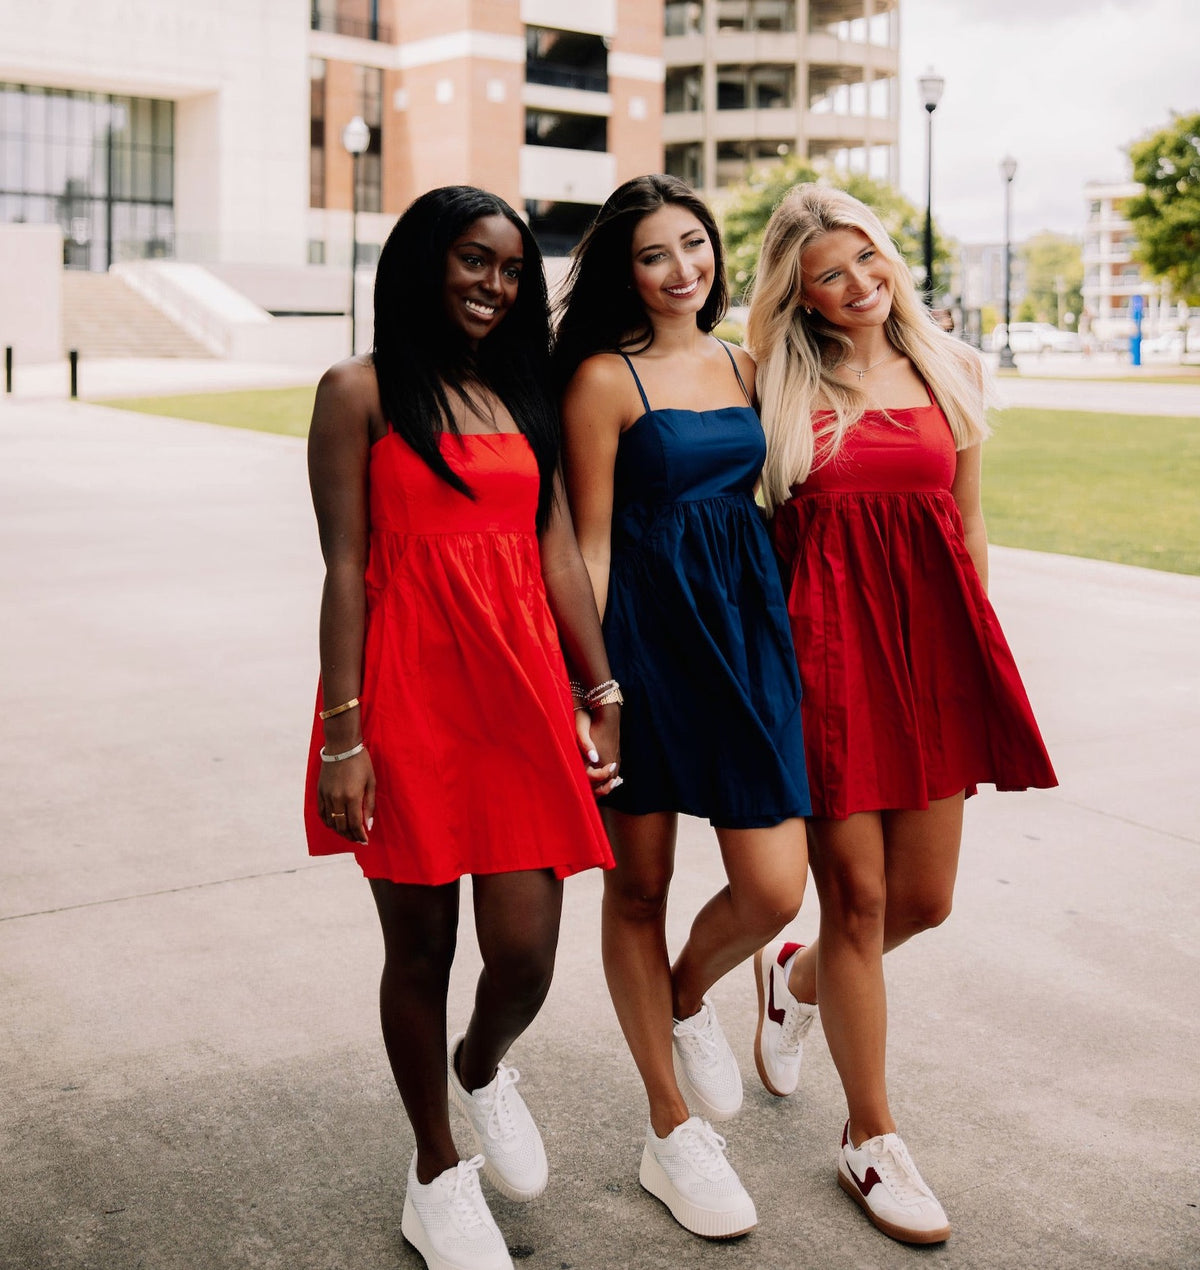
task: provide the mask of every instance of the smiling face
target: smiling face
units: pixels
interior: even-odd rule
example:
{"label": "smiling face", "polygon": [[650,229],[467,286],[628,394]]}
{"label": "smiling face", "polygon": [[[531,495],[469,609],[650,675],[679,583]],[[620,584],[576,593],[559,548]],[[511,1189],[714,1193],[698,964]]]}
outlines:
{"label": "smiling face", "polygon": [[708,234],[695,214],[679,204],[667,204],[643,218],[636,226],[632,239],[632,281],[648,315],[675,316],[696,314],[705,304],[712,286],[714,273],[714,250]]}
{"label": "smiling face", "polygon": [[830,324],[852,330],[883,325],[891,310],[895,274],[890,262],[861,230],[854,228],[832,230],[815,239],[803,253],[800,261],[802,280],[801,303],[817,311]]}
{"label": "smiling face", "polygon": [[444,296],[446,312],[452,324],[463,332],[474,347],[495,329],[516,300],[523,261],[523,243],[520,231],[504,215],[496,214],[476,219],[452,242],[447,252]]}

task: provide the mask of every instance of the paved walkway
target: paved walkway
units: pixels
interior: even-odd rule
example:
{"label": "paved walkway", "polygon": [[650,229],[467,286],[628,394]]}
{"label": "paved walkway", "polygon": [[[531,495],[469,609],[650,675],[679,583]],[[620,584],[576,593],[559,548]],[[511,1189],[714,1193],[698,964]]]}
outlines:
{"label": "paved walkway", "polygon": [[[367,890],[349,861],[308,861],[301,836],[300,789],[315,676],[319,562],[300,441],[59,403],[23,401],[0,406],[0,541],[4,836],[0,854],[0,1195],[0,1266],[23,1270],[413,1269],[420,1263],[398,1234],[403,1178],[412,1145],[377,1034],[375,998],[380,946]],[[1200,579],[997,548],[992,587],[1063,782],[1056,792],[981,796],[970,804],[956,911],[948,923],[889,958],[892,1094],[903,1132],[956,1226],[947,1246],[915,1253],[877,1235],[834,1184],[834,1156],[844,1108],[823,1039],[812,1039],[800,1095],[780,1102],[759,1089],[750,1048],[756,1006],[748,968],[730,974],[713,994],[746,1076],[746,1107],[726,1129],[732,1157],[760,1208],[758,1231],[729,1245],[708,1245],[684,1233],[635,1182],[644,1103],[606,995],[598,954],[598,877],[569,882],[558,973],[543,1015],[512,1053],[547,1141],[553,1180],[544,1198],[523,1208],[498,1199],[494,1209],[522,1264],[541,1270],[909,1268],[1193,1267],[1200,1263],[1200,1013],[1200,806],[1195,767],[1200,747]],[[710,831],[685,823],[669,935],[677,949],[690,916],[723,879]],[[451,992],[451,1023],[464,1021],[479,957],[467,918]],[[794,932],[811,938],[817,915],[811,892]]]}

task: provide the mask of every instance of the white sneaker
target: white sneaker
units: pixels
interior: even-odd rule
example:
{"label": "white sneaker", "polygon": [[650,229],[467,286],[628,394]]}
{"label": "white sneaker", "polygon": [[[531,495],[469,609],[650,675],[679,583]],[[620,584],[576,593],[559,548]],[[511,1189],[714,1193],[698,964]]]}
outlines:
{"label": "white sneaker", "polygon": [[838,1169],[839,1185],[862,1207],[870,1221],[884,1233],[899,1241],[921,1244],[940,1242],[950,1237],[951,1229],[943,1208],[921,1177],[902,1140],[893,1132],[868,1139],[857,1148],[850,1144],[847,1121],[843,1136]]}
{"label": "white sneaker", "polygon": [[521,1202],[532,1200],[544,1192],[548,1179],[548,1166],[542,1138],[529,1110],[515,1087],[520,1078],[519,1070],[500,1063],[494,1080],[482,1088],[468,1093],[456,1074],[454,1060],[464,1034],[457,1034],[450,1042],[448,1079],[451,1099],[468,1120],[478,1150],[484,1157],[484,1172],[490,1182],[507,1198]]}
{"label": "white sneaker", "polygon": [[673,1058],[676,1077],[686,1101],[700,1110],[710,1119],[719,1121],[731,1118],[742,1106],[743,1092],[739,1068],[710,1001],[705,996],[700,1010],[688,1019],[675,1021],[673,1029]]}
{"label": "white sneaker", "polygon": [[480,1154],[445,1171],[424,1186],[417,1181],[415,1152],[409,1167],[401,1227],[403,1235],[423,1257],[429,1270],[514,1270],[504,1239],[489,1211],[478,1181],[478,1172],[484,1162]]}
{"label": "white sneaker", "polygon": [[755,966],[758,1004],[758,1023],[754,1048],[757,1070],[766,1089],[775,1096],[786,1097],[794,1092],[798,1083],[804,1043],[817,1013],[816,1005],[801,1002],[792,996],[787,983],[787,963],[805,946],[796,942],[777,941],[759,950],[755,957]]}
{"label": "white sneaker", "polygon": [[666,1205],[678,1222],[692,1233],[708,1238],[729,1238],[746,1233],[757,1224],[756,1208],[724,1154],[725,1140],[707,1123],[694,1115],[661,1140],[648,1125],[639,1175],[640,1185]]}

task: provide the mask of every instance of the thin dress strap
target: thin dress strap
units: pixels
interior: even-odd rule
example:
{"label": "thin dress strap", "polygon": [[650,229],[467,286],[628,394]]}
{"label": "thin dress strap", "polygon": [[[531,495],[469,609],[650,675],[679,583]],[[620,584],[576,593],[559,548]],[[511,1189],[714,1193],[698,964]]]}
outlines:
{"label": "thin dress strap", "polygon": [[725,342],[719,339],[718,342],[725,351],[730,361],[739,384],[749,405],[753,406],[753,399],[748,391],[741,375],[735,358],[731,350]]}
{"label": "thin dress strap", "polygon": [[631,360],[623,351],[620,354],[627,364],[635,381],[647,415],[652,412],[651,407],[644,389]]}

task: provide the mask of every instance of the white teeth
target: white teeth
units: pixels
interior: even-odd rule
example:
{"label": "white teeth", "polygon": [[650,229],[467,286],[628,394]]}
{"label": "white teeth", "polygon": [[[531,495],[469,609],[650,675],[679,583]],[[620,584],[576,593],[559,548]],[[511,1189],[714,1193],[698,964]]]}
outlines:
{"label": "white teeth", "polygon": [[875,289],[867,296],[857,301],[851,302],[847,307],[858,309],[869,306],[877,298],[879,291],[878,284]]}
{"label": "white teeth", "polygon": [[489,318],[495,314],[496,310],[496,306],[488,306],[474,301],[466,300],[464,305],[468,310],[482,317]]}
{"label": "white teeth", "polygon": [[669,294],[675,297],[682,298],[691,294],[698,288],[698,279],[683,287],[675,288],[666,288]]}

